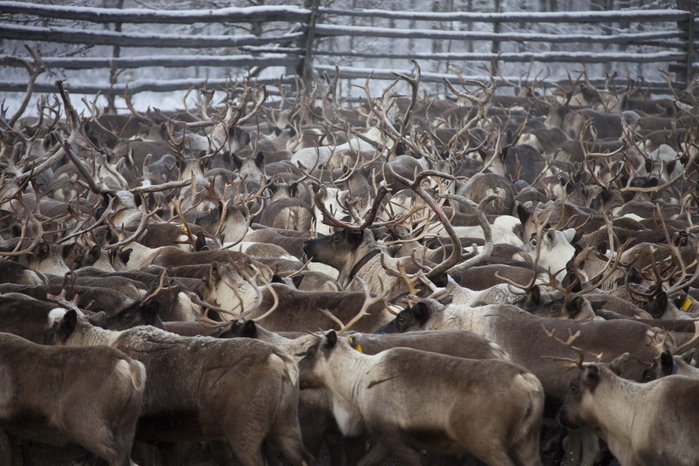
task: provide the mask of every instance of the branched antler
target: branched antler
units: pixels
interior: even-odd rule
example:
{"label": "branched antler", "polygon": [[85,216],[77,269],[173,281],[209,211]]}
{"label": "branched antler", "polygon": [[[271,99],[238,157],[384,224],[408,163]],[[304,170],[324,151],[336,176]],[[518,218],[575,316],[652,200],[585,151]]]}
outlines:
{"label": "branched antler", "polygon": [[555,336],[555,329],[549,330],[542,324],[541,326],[544,332],[548,337],[553,339],[563,345],[568,347],[577,352],[577,358],[573,359],[553,356],[545,356],[546,359],[574,364],[579,369],[583,369],[584,355],[584,349],[571,345],[580,335],[580,330],[573,334],[569,329],[568,331],[569,335],[566,342]]}
{"label": "branched antler", "polygon": [[361,225],[354,225],[340,220],[334,217],[328,210],[323,201],[326,190],[325,186],[317,186],[314,196],[314,202],[323,215],[323,222],[329,225],[352,231],[362,231],[368,228],[385,227],[395,225],[403,222],[408,217],[404,216],[398,219],[386,222],[373,223],[376,217],[380,208],[383,199],[390,191],[383,184],[379,189],[371,207],[364,220]]}
{"label": "branched antler", "polygon": [[471,214],[475,215],[483,231],[485,244],[479,253],[447,270],[451,273],[461,271],[475,265],[485,258],[491,256],[494,246],[492,236],[492,231],[491,226],[484,212],[484,206],[494,199],[494,194],[485,198],[478,204],[462,196],[458,195],[447,194],[439,196],[456,201],[469,210]]}
{"label": "branched antler", "polygon": [[363,317],[368,314],[368,310],[370,306],[378,302],[384,301],[382,296],[377,296],[372,298],[367,285],[365,281],[357,277],[356,279],[359,281],[365,294],[365,299],[363,304],[361,308],[358,312],[346,325],[342,326],[338,332],[338,334],[342,334],[348,330],[354,325]]}

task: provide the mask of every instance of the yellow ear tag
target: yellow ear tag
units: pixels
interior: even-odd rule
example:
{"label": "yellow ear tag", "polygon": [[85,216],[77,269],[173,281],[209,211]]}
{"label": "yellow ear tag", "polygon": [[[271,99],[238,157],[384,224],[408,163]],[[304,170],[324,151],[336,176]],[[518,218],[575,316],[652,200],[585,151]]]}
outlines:
{"label": "yellow ear tag", "polygon": [[357,351],[361,353],[363,352],[361,345],[360,345],[356,343],[356,339],[354,337],[350,337],[348,340],[349,344]]}
{"label": "yellow ear tag", "polygon": [[692,306],[692,300],[687,296],[686,296],[683,301],[680,307],[681,310],[686,311]]}

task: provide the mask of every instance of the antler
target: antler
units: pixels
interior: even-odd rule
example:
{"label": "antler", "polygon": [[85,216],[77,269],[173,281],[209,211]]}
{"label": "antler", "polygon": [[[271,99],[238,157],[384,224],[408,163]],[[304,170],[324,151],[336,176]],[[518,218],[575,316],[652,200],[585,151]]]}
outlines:
{"label": "antler", "polygon": [[322,199],[326,191],[324,186],[319,186],[315,188],[314,201],[316,205],[323,215],[323,222],[330,225],[352,231],[362,231],[368,228],[387,227],[401,223],[412,216],[413,212],[412,210],[400,218],[385,222],[381,222],[373,223],[376,217],[380,208],[382,201],[386,194],[390,192],[383,184],[379,189],[370,209],[361,225],[356,225],[344,222],[336,218],[328,211],[327,207],[323,204]]}
{"label": "antler", "polygon": [[[41,241],[43,239],[44,231],[42,223],[36,219],[34,215],[29,211],[24,203],[20,200],[18,200],[24,209],[26,217],[23,223],[20,237],[14,251],[4,252],[0,252],[0,256],[11,257],[18,257],[30,253]],[[37,226],[37,230],[31,243],[28,247],[20,250],[15,250],[20,247],[28,232],[29,222],[34,222]]]}
{"label": "antler", "polygon": [[571,345],[580,335],[580,329],[574,334],[568,329],[569,334],[568,339],[564,341],[555,336],[555,329],[549,330],[542,324],[541,326],[545,334],[550,338],[551,338],[565,346],[569,347],[577,352],[577,358],[575,359],[552,356],[543,356],[547,359],[575,364],[578,369],[582,369],[584,360],[584,349]]}
{"label": "antler", "polygon": [[[105,247],[108,250],[117,248],[124,245],[128,244],[136,240],[145,230],[148,224],[149,219],[155,215],[156,215],[159,209],[159,206],[156,206],[152,211],[148,212],[145,202],[142,202],[142,212],[141,218],[139,224],[136,229],[131,235],[124,239],[113,244],[111,244]],[[109,224],[112,225],[108,220],[104,220]]]}
{"label": "antler", "polygon": [[681,354],[694,344],[699,338],[699,321],[695,321],[694,325],[695,327],[695,332],[692,338],[683,344],[676,348],[673,352],[673,354]]}
{"label": "antler", "polygon": [[439,177],[450,180],[455,180],[453,176],[440,172],[432,170],[426,170],[416,175],[414,180],[410,180],[397,173],[390,165],[386,165],[391,175],[401,183],[408,186],[430,206],[441,223],[444,227],[453,244],[452,252],[449,258],[431,270],[428,274],[428,278],[432,278],[447,271],[463,259],[461,243],[451,223],[441,207],[435,200],[421,185],[423,179],[429,176]]}
{"label": "antler", "polygon": [[368,308],[375,303],[383,301],[383,297],[377,296],[372,298],[367,285],[365,281],[357,277],[356,279],[359,281],[362,287],[365,294],[365,299],[361,309],[358,312],[346,325],[342,326],[338,332],[338,334],[342,334],[351,328],[355,324],[364,316],[367,315]]}
{"label": "antler", "polygon": [[164,285],[167,278],[167,270],[168,269],[164,268],[160,276],[157,287],[140,302],[143,304],[149,301],[154,298],[162,291],[166,288]]}
{"label": "antler", "polygon": [[478,254],[448,269],[451,273],[463,270],[477,264],[486,257],[490,256],[493,250],[494,246],[492,238],[492,231],[490,223],[485,215],[483,207],[495,198],[494,194],[485,198],[478,204],[460,195],[447,194],[439,196],[456,201],[467,208],[471,214],[475,215],[483,231],[485,243],[484,246]]}
{"label": "antler", "polygon": [[25,48],[28,50],[32,57],[34,63],[29,63],[28,61],[18,57],[4,57],[3,62],[15,61],[24,66],[28,73],[28,82],[24,97],[16,113],[9,119],[8,123],[9,127],[13,127],[16,122],[21,116],[24,113],[33,93],[36,80],[39,75],[43,73],[46,69],[38,53],[28,45],[24,44]]}
{"label": "antler", "polygon": [[66,309],[77,311],[75,312],[81,315],[84,315],[84,313],[77,305],[78,294],[74,294],[73,298],[70,302],[65,298],[66,293],[66,289],[62,289],[59,295],[47,294],[47,299],[52,300]]}
{"label": "antler", "polygon": [[[272,314],[278,307],[279,303],[279,298],[277,293],[274,289],[269,283],[265,282],[264,284],[265,288],[269,291],[272,296],[274,301],[272,306],[263,314],[255,319],[255,321],[260,321]],[[261,301],[253,308],[240,315],[240,318],[243,318],[251,313],[257,309],[261,305]]]}

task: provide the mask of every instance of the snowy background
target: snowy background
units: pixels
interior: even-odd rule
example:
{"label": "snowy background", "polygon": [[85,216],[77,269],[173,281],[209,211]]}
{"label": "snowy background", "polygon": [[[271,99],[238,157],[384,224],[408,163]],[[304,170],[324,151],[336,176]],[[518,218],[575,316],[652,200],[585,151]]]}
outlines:
{"label": "snowy background", "polygon": [[[416,54],[492,52],[492,41],[405,38],[401,39],[350,37],[319,37],[315,46],[320,52],[315,58],[315,63],[331,67],[335,65],[372,69],[411,71],[412,66],[408,56]],[[626,9],[635,10],[677,8],[677,1],[667,0],[345,0],[321,0],[321,6],[328,8],[377,9],[397,11],[444,12],[535,12],[578,11],[583,12]],[[498,71],[502,76],[556,79],[565,79],[567,70],[575,75],[585,70],[590,77],[603,78],[614,73],[619,77],[650,81],[664,81],[661,70],[667,70],[668,63],[650,61],[642,64],[618,63],[591,64],[525,63],[500,61]],[[522,22],[500,24],[500,33],[586,34],[646,33],[676,30],[677,24],[672,22],[604,24],[596,23],[571,24],[530,22],[524,17]],[[32,2],[78,7],[133,8],[176,10],[277,5],[304,7],[304,0],[167,1],[104,0],[98,1],[71,0]],[[254,26],[247,24],[123,24],[122,31],[172,34],[184,37],[195,35],[243,35],[274,36],[288,32],[290,24],[272,22]],[[246,70],[222,67],[186,66],[181,68],[146,67],[122,70],[118,78],[119,83],[159,80],[202,78],[211,79],[238,79]],[[113,47],[4,39],[0,41],[3,56],[29,56],[24,44],[31,46],[43,57],[108,57],[113,55]],[[646,45],[614,45],[547,42],[510,42],[501,43],[499,51],[505,53],[530,52],[609,52],[628,53],[660,50]],[[342,26],[385,27],[418,30],[472,31],[493,32],[493,23],[453,21],[447,22],[379,19],[375,17],[353,18]],[[3,13],[0,7],[0,22],[43,27],[57,26],[81,30],[114,30],[114,24],[102,25],[90,22],[63,20]],[[433,60],[419,60],[423,72],[427,72],[487,77],[488,61],[466,60],[437,61]],[[86,70],[64,70],[50,69],[39,77],[39,82],[52,83],[58,79],[64,79],[68,88],[81,84],[108,84],[110,71],[106,69]],[[192,55],[238,55],[242,51],[234,49],[174,49],[129,47],[121,49],[121,56],[143,56],[169,54]],[[149,106],[167,109],[182,106],[183,92],[143,92],[135,95],[134,102],[139,111]],[[25,82],[27,74],[23,68],[2,67],[3,80]],[[0,92],[0,98],[11,113],[22,97],[21,93]],[[347,50],[356,55],[381,53],[404,54],[406,58],[384,59],[342,56]],[[267,79],[278,79],[287,72],[283,67],[272,67],[262,71],[257,77]],[[340,91],[344,96],[362,97],[363,91],[343,80]],[[371,83],[373,93],[378,93],[389,82],[376,80]],[[437,93],[444,90],[440,85],[423,85],[422,89]],[[330,16],[321,18],[319,23],[330,24],[344,18]],[[73,95],[76,105],[81,106],[80,99],[93,97]],[[356,80],[352,84],[364,85],[364,81]],[[98,105],[104,105],[104,99],[97,98]]]}

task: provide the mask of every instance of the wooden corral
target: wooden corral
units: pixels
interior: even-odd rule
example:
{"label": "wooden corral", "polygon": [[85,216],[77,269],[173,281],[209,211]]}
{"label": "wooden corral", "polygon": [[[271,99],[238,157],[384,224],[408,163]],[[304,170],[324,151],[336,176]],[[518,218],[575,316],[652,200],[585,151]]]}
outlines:
{"label": "wooden corral", "polygon": [[[352,84],[361,84],[369,74],[375,80],[392,80],[394,71],[408,73],[413,59],[420,64],[426,91],[443,92],[442,79],[483,80],[483,68],[490,71],[500,87],[510,81],[547,88],[566,79],[565,69],[588,72],[593,85],[616,88],[625,86],[629,80],[653,90],[666,89],[668,80],[677,90],[695,89],[698,20],[690,1],[666,2],[664,8],[651,10],[630,5],[601,11],[595,2],[590,2],[589,11],[537,11],[523,2],[521,11],[505,11],[503,1],[489,2],[478,11],[469,11],[472,2],[459,6],[452,0],[434,5],[432,11],[422,11],[412,3],[409,11],[401,11],[405,6],[365,9],[360,2],[352,2],[353,9],[320,0],[290,2],[284,6],[220,7],[197,2],[197,10],[144,9],[121,0],[112,8],[46,5],[1,1],[0,9],[8,18],[0,27],[0,38],[8,41],[2,66],[25,68],[34,82],[34,92],[55,92],[49,73],[70,80],[72,93],[93,95],[99,92],[110,100],[129,92],[186,90],[193,87],[216,90],[253,77],[260,83],[288,86],[300,77],[307,85],[326,74],[340,76],[339,96],[357,96]],[[0,80],[0,91],[23,92],[27,86],[23,79],[9,79],[9,75]]]}

